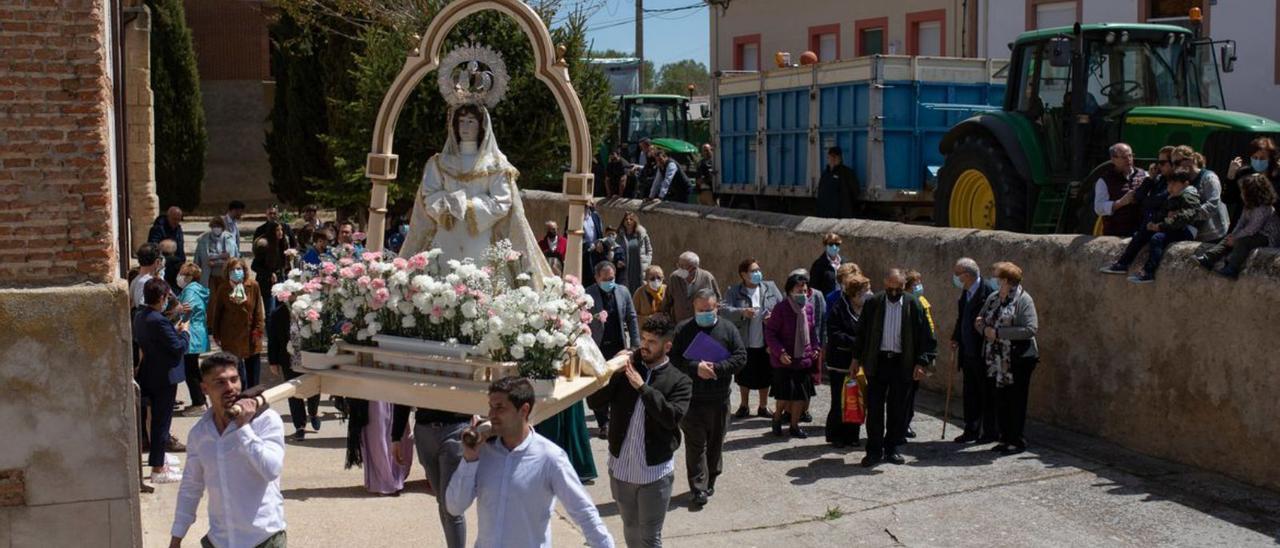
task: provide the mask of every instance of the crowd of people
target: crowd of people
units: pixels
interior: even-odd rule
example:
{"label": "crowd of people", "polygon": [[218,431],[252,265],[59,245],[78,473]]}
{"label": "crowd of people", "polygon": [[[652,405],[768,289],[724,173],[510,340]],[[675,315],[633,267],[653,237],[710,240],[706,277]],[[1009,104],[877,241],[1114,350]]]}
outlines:
{"label": "crowd of people", "polygon": [[1280,151],[1270,137],[1258,137],[1250,142],[1246,157],[1236,157],[1231,161],[1224,180],[1205,166],[1205,157],[1188,146],[1167,146],[1159,149],[1157,161],[1145,171],[1135,165],[1132,148],[1123,142],[1110,146],[1111,165],[1094,184],[1094,210],[1101,222],[1103,234],[1131,238],[1117,260],[1101,268],[1102,273],[1125,275],[1144,247],[1149,255],[1142,268],[1127,278],[1133,283],[1152,283],[1169,245],[1181,241],[1194,241],[1201,244],[1193,257],[1197,264],[1226,278],[1235,279],[1241,274],[1251,253],[1258,248],[1280,246],[1280,219],[1274,207],[1280,187]]}

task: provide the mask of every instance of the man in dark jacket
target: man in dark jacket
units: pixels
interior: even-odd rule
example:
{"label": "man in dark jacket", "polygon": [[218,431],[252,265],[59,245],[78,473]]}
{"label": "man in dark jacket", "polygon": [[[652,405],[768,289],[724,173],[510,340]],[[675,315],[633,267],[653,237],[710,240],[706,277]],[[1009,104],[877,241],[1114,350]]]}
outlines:
{"label": "man in dark jacket", "polygon": [[[255,242],[259,239],[265,237],[267,228],[272,228],[271,223],[281,224],[285,235],[285,244],[288,249],[298,249],[300,245],[293,229],[289,224],[280,222],[279,209],[278,205],[272,204],[266,210],[265,214],[268,222],[261,225],[255,230],[253,238]],[[396,223],[389,223],[394,227]]]}
{"label": "man in dark jacket", "polygon": [[[637,322],[637,315],[631,296],[626,289],[616,283],[617,270],[612,263],[602,261],[596,264],[594,271],[595,283],[587,287],[585,291],[592,299],[593,305],[591,310],[592,318],[589,328],[594,341],[607,359],[611,359],[623,350],[636,347],[640,340]],[[609,410],[607,405],[591,407],[599,426],[599,438],[606,439],[608,431]]]}
{"label": "man in dark jacket", "polygon": [[587,398],[590,407],[608,404],[611,418],[608,434],[610,487],[624,525],[624,535],[628,546],[660,546],[662,529],[672,490],[675,465],[673,456],[680,443],[679,425],[688,409],[692,393],[692,380],[672,366],[668,356],[672,348],[673,326],[664,315],[655,315],[647,320],[642,329],[639,353],[601,389]]}
{"label": "man in dark jacket", "polygon": [[827,165],[822,174],[819,182],[817,200],[817,216],[827,218],[852,218],[854,214],[854,203],[859,194],[859,182],[854,171],[843,163],[843,151],[838,147],[831,147],[827,153]]}
{"label": "man in dark jacket", "polygon": [[175,242],[177,246],[175,256],[179,263],[186,261],[184,237],[181,223],[184,215],[183,210],[176,206],[171,206],[165,214],[156,218],[149,232],[147,242],[157,244],[167,239]]}
{"label": "man in dark jacket", "polygon": [[[690,406],[680,426],[687,439],[686,464],[693,506],[698,507],[705,505],[714,491],[716,479],[722,472],[722,448],[728,425],[732,377],[745,366],[747,358],[746,349],[738,330],[731,322],[718,322],[718,296],[708,288],[696,292],[693,299],[695,317],[677,327],[671,358],[674,365],[692,380],[692,394]],[[722,354],[714,356],[707,351]]]}
{"label": "man in dark jacket", "polygon": [[927,367],[932,361],[936,345],[925,311],[915,295],[904,293],[905,277],[901,270],[892,268],[884,281],[885,290],[868,301],[864,306],[854,367],[862,366],[868,380],[867,401],[867,444],[862,466],[871,467],[883,460],[902,465],[905,461],[898,451],[897,444],[905,439],[907,414],[912,383],[923,378]]}
{"label": "man in dark jacket", "polygon": [[994,378],[988,377],[986,364],[983,358],[983,336],[975,328],[975,321],[992,289],[982,281],[978,264],[973,259],[966,257],[958,260],[953,267],[953,282],[961,291],[957,307],[958,315],[950,340],[951,350],[957,354],[958,366],[963,375],[964,432],[953,440],[957,443],[979,442],[983,443],[996,442],[999,438],[995,401],[996,388]]}

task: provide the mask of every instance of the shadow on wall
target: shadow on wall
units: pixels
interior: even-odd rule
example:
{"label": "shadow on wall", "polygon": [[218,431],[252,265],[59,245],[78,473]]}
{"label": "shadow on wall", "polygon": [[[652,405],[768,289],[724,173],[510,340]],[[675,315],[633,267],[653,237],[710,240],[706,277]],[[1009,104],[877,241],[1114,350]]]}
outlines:
{"label": "shadow on wall", "polygon": [[[770,280],[781,281],[791,269],[810,266],[822,251],[821,234],[834,231],[844,237],[843,256],[859,264],[878,289],[887,270],[896,266],[921,270],[942,343],[939,364],[951,361],[945,342],[954,327],[958,292],[951,287],[951,269],[957,257],[972,256],[987,271],[992,263],[1005,259],[1019,264],[1025,272],[1024,286],[1036,301],[1040,322],[1039,343],[1043,359],[1032,384],[1031,414],[1056,425],[1109,439],[1134,450],[1214,470],[1262,486],[1280,489],[1280,468],[1270,465],[1280,434],[1280,376],[1273,370],[1280,361],[1270,345],[1255,343],[1274,340],[1277,297],[1280,293],[1280,256],[1273,249],[1256,254],[1242,279],[1231,281],[1208,275],[1190,259],[1196,243],[1176,244],[1166,256],[1155,284],[1141,286],[1096,272],[1124,249],[1120,238],[1071,235],[1038,235],[927,227],[878,221],[834,220],[679,204],[641,206],[639,201],[621,200],[598,204],[605,224],[616,226],[625,211],[637,211],[653,242],[654,262],[670,272],[680,252],[693,249],[724,288],[737,281],[736,266],[745,257],[755,257]],[[524,203],[531,223],[564,219],[568,202],[559,194],[527,190]],[[930,389],[943,389],[944,374],[927,380]]]}

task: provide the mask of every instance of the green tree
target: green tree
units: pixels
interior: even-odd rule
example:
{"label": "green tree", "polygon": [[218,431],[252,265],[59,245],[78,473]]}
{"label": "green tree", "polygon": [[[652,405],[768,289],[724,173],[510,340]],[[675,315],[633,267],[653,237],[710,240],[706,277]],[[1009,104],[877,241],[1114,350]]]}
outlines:
{"label": "green tree", "polygon": [[[657,75],[654,63],[650,60],[645,60],[643,64],[644,68],[644,81],[641,87],[641,92],[651,91],[656,89]],[[592,58],[610,59],[623,58],[631,58],[636,56],[633,52],[627,52],[611,49],[607,49],[602,51],[590,51],[586,56]]]}
{"label": "green tree", "polygon": [[156,186],[161,209],[176,205],[188,211],[200,204],[205,168],[207,137],[199,78],[191,32],[186,23],[182,0],[146,0],[152,14],[151,35],[151,82],[154,104]]}
{"label": "green tree", "polygon": [[688,85],[694,85],[693,95],[707,95],[710,91],[710,75],[706,66],[700,62],[689,59],[663,65],[657,77],[659,84],[655,89],[655,93],[662,93],[682,95],[689,95]]}
{"label": "green tree", "polygon": [[[426,20],[408,16],[366,16],[370,13],[397,14],[393,11],[372,11],[369,5],[349,17],[356,23],[347,27],[354,41],[347,58],[326,69],[324,93],[329,97],[327,129],[320,138],[331,156],[333,172],[330,177],[308,177],[308,194],[321,204],[358,214],[367,209],[369,180],[363,175],[376,114],[389,87],[403,65],[408,50],[416,44],[413,34],[425,30]],[[482,12],[464,19],[446,39],[442,53],[473,39],[494,48],[504,57],[511,79],[506,98],[490,112],[500,147],[521,173],[521,188],[558,189],[569,153],[567,135],[562,114],[548,88],[534,76],[532,51],[529,42],[515,21],[498,12]],[[400,156],[398,180],[391,183],[389,198],[393,212],[410,209],[425,161],[438,151],[446,136],[445,127],[448,107],[436,90],[434,73],[427,76],[407,101],[396,124],[395,152]],[[555,43],[566,46],[565,59],[593,133],[607,126],[612,111],[606,76],[582,63],[585,52],[585,18],[578,14],[551,31]],[[297,19],[317,31],[342,34],[331,21],[320,22],[312,15]],[[435,14],[447,3],[443,0],[416,0],[425,5],[413,14]],[[557,6],[553,1],[532,4],[549,21]],[[344,72],[340,78],[332,72]]]}

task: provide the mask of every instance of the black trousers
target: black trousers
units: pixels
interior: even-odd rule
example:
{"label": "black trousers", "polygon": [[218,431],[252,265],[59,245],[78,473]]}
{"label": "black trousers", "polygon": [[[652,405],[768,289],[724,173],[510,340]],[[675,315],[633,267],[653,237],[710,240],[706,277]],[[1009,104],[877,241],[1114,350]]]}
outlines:
{"label": "black trousers", "polygon": [[[321,395],[317,394],[306,399],[298,398],[288,398],[288,403],[291,417],[291,421],[296,430],[301,430],[305,429],[307,419],[318,415],[318,409]],[[282,371],[283,377],[287,380],[299,377],[303,373],[296,372],[291,367],[285,366]]]}
{"label": "black trousers", "polygon": [[177,384],[169,384],[162,386],[143,386],[142,391],[145,401],[142,405],[144,412],[148,407],[150,412],[148,466],[155,467],[165,466],[165,453],[169,437],[173,414],[173,409],[176,398]]}
{"label": "black trousers", "polygon": [[729,402],[727,398],[722,402],[692,402],[680,425],[687,441],[686,452],[686,467],[691,492],[706,491],[715,486],[716,478],[723,472],[722,450],[729,423]]}
{"label": "black trousers", "polygon": [[1026,446],[1024,434],[1029,393],[1029,382],[1039,359],[1015,359],[1009,367],[1013,377],[1013,384],[998,389],[998,410],[1001,435],[1000,439],[1001,443],[1022,447]]}
{"label": "black trousers", "polygon": [[261,354],[255,354],[242,360],[241,380],[242,382],[242,391],[254,387],[260,383],[261,363]]}
{"label": "black trousers", "polygon": [[[591,409],[597,421],[598,426],[603,430],[607,429],[609,418],[609,411],[608,402],[598,407],[592,407]],[[625,348],[624,344],[617,342],[603,342],[600,349],[607,360],[615,356]]]}
{"label": "black trousers", "polygon": [[861,425],[844,423],[843,418],[843,405],[842,405],[844,386],[848,378],[848,374],[842,371],[838,371],[827,369],[827,375],[831,393],[831,404],[825,427],[825,438],[828,443],[850,445],[857,443],[860,438]]}
{"label": "black trousers", "polygon": [[867,456],[878,457],[896,451],[896,447],[905,439],[906,421],[912,383],[909,373],[902,369],[910,366],[902,355],[891,358],[885,353],[881,353],[874,376],[868,379],[867,406]]}
{"label": "black trousers", "polygon": [[1203,254],[1213,265],[1226,258],[1226,265],[1237,273],[1242,271],[1251,253],[1259,247],[1266,247],[1269,242],[1266,236],[1256,234],[1236,239],[1234,247],[1227,247],[1224,242],[1216,244]]}
{"label": "black trousers", "polygon": [[185,382],[191,398],[190,405],[197,406],[205,404],[206,400],[200,383],[201,379],[199,368],[199,354],[186,354],[184,357]]}
{"label": "black trousers", "polygon": [[987,375],[985,362],[981,357],[961,356],[959,359],[961,371],[963,375],[964,433],[978,436],[985,439],[999,439],[999,431],[995,380]]}

